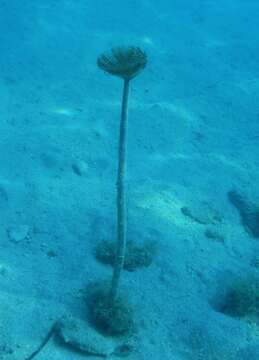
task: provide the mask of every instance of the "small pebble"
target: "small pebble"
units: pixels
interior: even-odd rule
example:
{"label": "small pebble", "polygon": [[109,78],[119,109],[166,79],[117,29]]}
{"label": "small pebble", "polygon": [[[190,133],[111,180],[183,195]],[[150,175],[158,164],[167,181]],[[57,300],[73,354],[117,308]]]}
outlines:
{"label": "small pebble", "polygon": [[72,164],[72,168],[75,173],[80,176],[83,176],[87,174],[88,170],[88,164],[85,162],[80,160],[78,161],[77,162]]}
{"label": "small pebble", "polygon": [[222,234],[216,230],[210,229],[206,229],[205,232],[205,236],[210,239],[220,242],[224,242],[224,238],[223,234]]}
{"label": "small pebble", "polygon": [[51,250],[50,249],[47,253],[47,256],[51,258],[58,256],[57,255],[57,253],[55,251]]}
{"label": "small pebble", "polygon": [[30,230],[28,225],[18,225],[16,226],[12,226],[7,229],[8,236],[11,242],[18,243],[24,240],[29,238],[29,230]]}

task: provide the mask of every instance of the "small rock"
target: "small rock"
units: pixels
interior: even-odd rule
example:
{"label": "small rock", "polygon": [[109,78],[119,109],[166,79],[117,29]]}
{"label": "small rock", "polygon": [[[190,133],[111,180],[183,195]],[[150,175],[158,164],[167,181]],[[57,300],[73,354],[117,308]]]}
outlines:
{"label": "small rock", "polygon": [[199,203],[193,204],[191,208],[186,206],[182,207],[181,210],[184,215],[190,218],[194,221],[198,223],[203,225],[216,224],[221,223],[222,219],[220,215],[209,203],[205,202],[203,202]]}
{"label": "small rock", "polygon": [[0,267],[0,275],[2,276],[6,276],[8,271],[6,267],[4,266],[6,265],[1,264]]}
{"label": "small rock", "polygon": [[209,229],[209,228],[205,230],[205,236],[210,239],[220,242],[222,242],[223,243],[225,239],[223,234],[222,234],[216,230],[212,229]]}
{"label": "small rock", "polygon": [[57,253],[53,250],[49,250],[47,253],[47,256],[51,258],[56,257],[57,257]]}
{"label": "small rock", "polygon": [[[13,348],[8,345],[5,343],[3,344],[1,344],[0,347],[0,354],[2,355],[6,355],[13,354],[14,352]],[[1,357],[0,359],[2,359]]]}
{"label": "small rock", "polygon": [[258,269],[259,269],[259,256],[257,255],[255,255],[250,262],[250,265]]}
{"label": "small rock", "polygon": [[8,201],[8,195],[6,189],[4,187],[0,186],[0,208],[2,209],[6,208]]}
{"label": "small rock", "polygon": [[18,243],[24,240],[29,238],[29,230],[30,230],[28,225],[18,225],[16,226],[12,226],[7,229],[8,236],[11,242]]}
{"label": "small rock", "polygon": [[85,162],[80,160],[78,161],[77,162],[72,164],[72,168],[75,173],[80,176],[83,176],[87,174],[88,170],[88,164]]}
{"label": "small rock", "polygon": [[113,354],[114,355],[118,357],[125,357],[129,356],[132,352],[134,352],[136,345],[134,342],[130,341],[126,341],[115,348],[115,350]]}
{"label": "small rock", "polygon": [[256,238],[259,238],[259,201],[258,201],[254,203],[250,201],[242,194],[235,190],[233,190],[228,192],[228,197],[230,201],[237,209],[241,218],[244,227],[250,234],[251,235]]}
{"label": "small rock", "polygon": [[76,351],[80,351],[90,355],[100,356],[105,357],[111,355],[114,351],[115,345],[112,340],[108,338],[103,336],[96,331],[81,320],[76,318],[70,317],[61,320],[57,330],[57,334],[61,339],[65,343]]}
{"label": "small rock", "polygon": [[239,351],[238,351],[237,355],[236,360],[258,360],[259,356],[259,347],[256,343],[256,345],[246,346],[248,347],[243,348]]}

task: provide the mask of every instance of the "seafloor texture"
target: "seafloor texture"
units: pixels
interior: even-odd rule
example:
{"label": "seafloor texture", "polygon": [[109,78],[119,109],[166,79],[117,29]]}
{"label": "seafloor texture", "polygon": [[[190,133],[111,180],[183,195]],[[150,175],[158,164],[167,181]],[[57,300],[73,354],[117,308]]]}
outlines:
{"label": "seafloor texture", "polygon": [[[258,148],[259,92],[259,3],[252,0],[161,0],[82,0],[8,1],[0,0],[0,107],[1,115],[0,160],[1,164],[0,179],[0,360],[22,360],[35,350],[56,320],[64,316],[73,316],[93,331],[87,321],[87,310],[84,298],[89,282],[110,277],[112,268],[97,261],[93,251],[100,240],[113,240],[116,235],[115,189],[119,116],[122,84],[120,80],[104,74],[96,67],[96,58],[103,51],[120,44],[136,44],[146,50],[149,60],[148,68],[132,83],[128,146],[128,236],[129,240],[157,242],[157,253],[152,264],[123,274],[123,287],[134,306],[137,330],[129,344],[119,344],[113,339],[90,333],[93,351],[107,351],[112,360],[127,354],[129,360],[253,360],[259,358],[259,308],[258,304],[259,248],[259,152]],[[86,355],[72,350],[53,337],[35,360],[83,360]]]}

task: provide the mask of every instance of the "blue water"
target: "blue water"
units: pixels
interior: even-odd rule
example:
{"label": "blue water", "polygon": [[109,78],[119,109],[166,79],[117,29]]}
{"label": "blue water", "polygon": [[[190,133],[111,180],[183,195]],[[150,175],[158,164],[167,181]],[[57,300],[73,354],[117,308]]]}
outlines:
{"label": "blue water", "polygon": [[[148,61],[145,70],[130,83],[126,189],[127,239],[141,243],[156,243],[157,251],[151,265],[132,272],[123,271],[120,291],[125,292],[133,305],[136,328],[133,336],[116,340],[104,337],[115,348],[130,343],[128,359],[185,360],[259,360],[259,320],[258,316],[259,268],[259,171],[259,126],[259,2],[252,0],[160,0],[97,0],[57,1],[0,0],[0,100],[1,126],[0,157],[1,164],[0,181],[0,290],[0,359],[23,359],[36,349],[55,320],[69,315],[81,320],[86,328],[92,328],[83,294],[91,281],[109,280],[112,273],[110,267],[97,261],[93,251],[100,240],[116,240],[116,185],[119,129],[123,81],[100,70],[96,63],[99,55],[117,46],[138,46],[146,53]],[[34,359],[71,360],[86,358],[81,354],[52,341]],[[233,287],[241,281],[246,284],[231,303],[229,296]]]}

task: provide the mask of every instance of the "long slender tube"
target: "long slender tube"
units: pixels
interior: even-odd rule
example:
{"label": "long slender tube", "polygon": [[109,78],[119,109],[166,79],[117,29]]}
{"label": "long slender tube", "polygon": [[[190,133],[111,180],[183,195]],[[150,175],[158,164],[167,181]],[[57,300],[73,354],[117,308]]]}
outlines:
{"label": "long slender tube", "polygon": [[126,166],[127,144],[127,133],[128,111],[128,104],[130,84],[130,79],[124,79],[123,93],[121,113],[121,118],[120,125],[118,162],[117,183],[116,182],[117,190],[117,239],[116,262],[114,267],[112,280],[110,292],[110,300],[112,306],[117,297],[120,279],[124,264],[125,259],[126,241],[126,203],[125,188]]}

